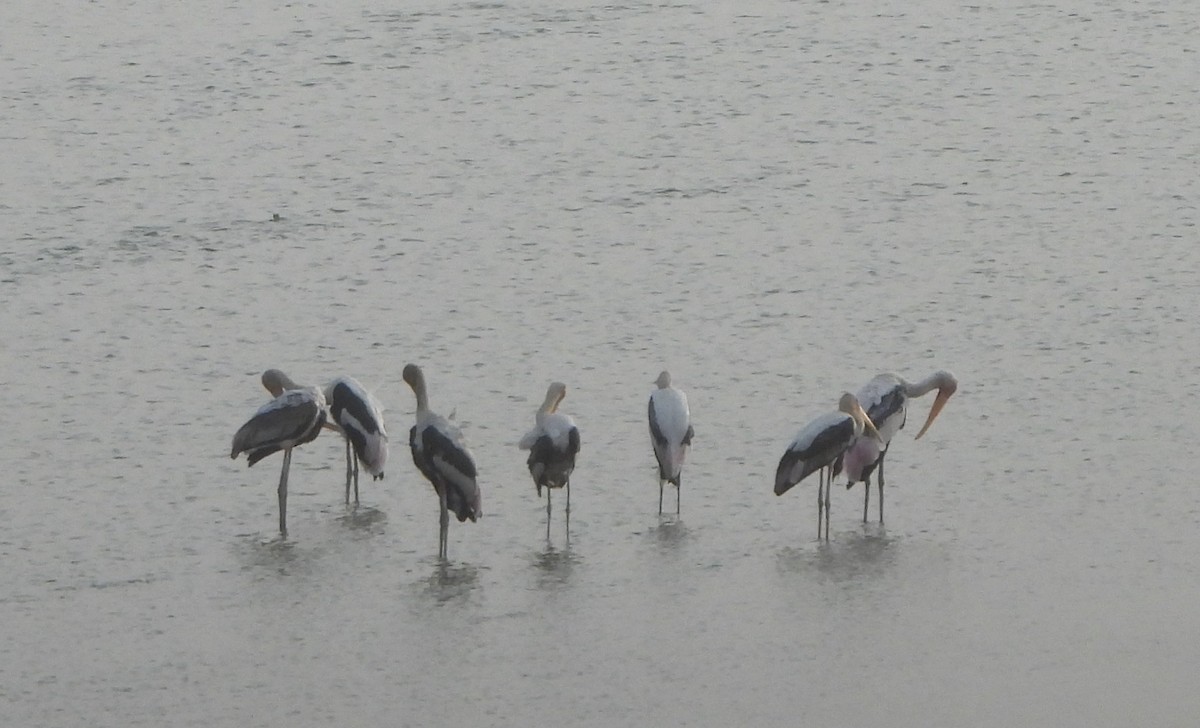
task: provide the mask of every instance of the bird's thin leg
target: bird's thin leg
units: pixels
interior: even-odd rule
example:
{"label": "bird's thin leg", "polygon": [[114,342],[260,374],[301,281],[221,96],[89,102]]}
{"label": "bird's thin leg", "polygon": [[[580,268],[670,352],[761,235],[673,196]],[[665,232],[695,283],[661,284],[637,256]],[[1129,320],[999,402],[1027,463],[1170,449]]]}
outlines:
{"label": "bird's thin leg", "polygon": [[565,514],[566,532],[569,540],[570,507],[570,488],[569,479],[565,482],[566,494],[566,503]]}
{"label": "bird's thin leg", "polygon": [[348,504],[349,500],[352,474],[351,453],[351,442],[346,438],[346,461],[347,469],[346,474],[345,497],[345,503]]}
{"label": "bird's thin leg", "polygon": [[819,528],[818,538],[823,540],[824,534],[828,529],[828,516],[825,509],[825,493],[828,488],[828,481],[826,468],[819,470],[819,488],[820,492],[819,499],[819,508],[823,521],[823,528]]}
{"label": "bird's thin leg", "polygon": [[357,453],[354,456],[354,466],[353,475],[355,504],[359,505],[359,459]]}
{"label": "bird's thin leg", "polygon": [[546,537],[548,541],[550,537],[551,519],[552,510],[551,507],[551,497],[552,489],[547,488],[547,504]]}
{"label": "bird's thin leg", "polygon": [[831,466],[827,471],[826,477],[825,498],[824,504],[825,514],[825,539],[829,541],[830,519],[830,492],[832,489],[832,480],[833,474]]}
{"label": "bird's thin leg", "polygon": [[292,449],[289,448],[285,450],[280,481],[278,487],[279,525],[281,536],[286,537],[287,533],[286,522],[287,486]]}
{"label": "bird's thin leg", "polygon": [[659,510],[659,515],[662,516],[662,508],[663,492],[664,482],[660,478],[660,487]]}
{"label": "bird's thin leg", "polygon": [[871,486],[869,476],[864,481],[864,501],[863,522],[866,523],[868,519],[868,514],[869,494]]}
{"label": "bird's thin leg", "polygon": [[821,539],[823,519],[823,507],[824,471],[822,468],[818,473],[818,539]]}
{"label": "bird's thin leg", "polygon": [[448,508],[447,499],[444,488],[438,491],[440,505],[439,530],[439,557],[444,560],[447,555],[448,529]]}
{"label": "bird's thin leg", "polygon": [[879,495],[879,522],[883,524],[883,494],[884,484],[883,465],[886,454],[886,450],[881,455],[879,463],[879,479],[878,483]]}
{"label": "bird's thin leg", "polygon": [[676,511],[677,517],[680,513],[680,503],[681,481],[681,476],[676,483],[677,495],[677,507]]}

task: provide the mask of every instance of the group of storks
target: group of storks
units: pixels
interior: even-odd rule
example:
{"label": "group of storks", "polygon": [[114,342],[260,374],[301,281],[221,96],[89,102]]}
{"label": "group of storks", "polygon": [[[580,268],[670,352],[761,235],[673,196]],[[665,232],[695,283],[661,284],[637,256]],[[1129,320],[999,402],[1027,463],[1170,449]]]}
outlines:
{"label": "group of storks", "polygon": [[[891,373],[875,376],[855,394],[843,393],[837,410],[816,418],[798,432],[778,464],[774,489],[777,496],[818,470],[818,535],[829,536],[829,487],[840,472],[847,473],[847,488],[864,481],[864,523],[867,519],[871,474],[879,468],[879,521],[883,520],[883,461],[893,437],[904,425],[908,400],[939,390],[917,440],[926,432],[958,385],[951,373],[939,371],[913,384]],[[376,479],[382,478],[388,455],[387,438],[381,407],[371,394],[352,377],[339,377],[323,388],[298,385],[277,368],[264,371],[261,382],[273,396],[233,437],[231,458],[246,452],[249,466],[280,450],[284,458],[278,489],[280,534],[286,536],[287,481],[292,449],[315,439],[323,428],[342,433],[346,443],[346,502],[352,489],[357,503],[359,465]],[[408,438],[415,465],[433,486],[440,502],[439,557],[446,558],[449,511],[461,522],[482,516],[476,465],[460,430],[452,420],[430,411],[424,375],[416,364],[406,365],[402,376],[416,396],[416,418]],[[557,410],[566,394],[565,383],[553,382],[536,414],[534,427],[521,438],[517,446],[529,452],[527,464],[539,496],[547,488],[547,537],[550,530],[552,489],[566,489],[566,517],[569,530],[571,478],[581,439],[573,418]],[[660,485],[659,512],[661,516],[664,484],[676,485],[678,515],[682,465],[693,436],[686,394],[672,386],[670,372],[662,371],[650,396],[648,414],[651,443],[658,463]]]}

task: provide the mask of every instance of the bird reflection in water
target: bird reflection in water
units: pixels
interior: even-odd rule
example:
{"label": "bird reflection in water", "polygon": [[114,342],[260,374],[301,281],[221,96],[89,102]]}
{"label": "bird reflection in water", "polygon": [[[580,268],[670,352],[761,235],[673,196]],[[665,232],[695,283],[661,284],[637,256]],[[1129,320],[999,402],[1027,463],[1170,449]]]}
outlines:
{"label": "bird reflection in water", "polygon": [[322,553],[310,547],[305,547],[280,535],[264,540],[260,535],[244,534],[237,550],[244,571],[263,573],[273,573],[283,576],[294,576],[312,573],[314,563]]}
{"label": "bird reflection in water", "polygon": [[430,577],[426,580],[425,593],[439,603],[460,602],[469,598],[475,591],[478,586],[478,570],[475,566],[467,564],[453,565],[443,559],[439,559]]}
{"label": "bird reflection in water", "polygon": [[648,531],[649,535],[661,548],[677,549],[688,537],[688,530],[682,521],[677,518],[670,519],[660,518],[659,524]]}
{"label": "bird reflection in water", "polygon": [[548,543],[544,550],[533,555],[532,562],[537,571],[537,585],[539,589],[553,588],[564,586],[569,582],[575,568],[580,562],[580,558],[577,553],[573,552],[569,544],[563,549],[558,549]]}
{"label": "bird reflection in water", "polygon": [[383,532],[383,526],[387,521],[387,514],[377,508],[352,504],[347,506],[344,514],[336,519],[339,524],[351,530],[365,535]]}
{"label": "bird reflection in water", "polygon": [[814,549],[789,547],[779,553],[779,565],[782,570],[789,572],[815,572],[836,582],[850,581],[882,574],[894,567],[898,552],[899,538],[889,536],[883,526],[875,527],[865,527],[860,531],[843,534],[838,542],[822,542]]}

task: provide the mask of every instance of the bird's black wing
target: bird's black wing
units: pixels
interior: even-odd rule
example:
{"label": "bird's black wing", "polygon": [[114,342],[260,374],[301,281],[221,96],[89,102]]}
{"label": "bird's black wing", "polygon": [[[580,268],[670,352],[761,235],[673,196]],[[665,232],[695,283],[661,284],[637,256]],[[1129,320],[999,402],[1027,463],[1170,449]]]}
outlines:
{"label": "bird's black wing", "polygon": [[569,431],[568,440],[568,452],[572,459],[579,453],[581,443],[579,429],[574,427]]}
{"label": "bird's black wing", "polygon": [[[854,421],[848,416],[841,421],[821,431],[806,447],[790,449],[785,453],[777,467],[775,493],[780,495],[812,473],[835,462],[842,455],[854,439]],[[799,474],[793,480],[788,477],[796,464],[803,461],[803,466]]]}
{"label": "bird's black wing", "polygon": [[242,452],[247,452],[249,465],[253,465],[264,457],[283,449],[312,441],[319,433],[320,427],[324,422],[324,410],[311,400],[302,400],[297,403],[280,404],[273,407],[263,407],[237,431],[233,439],[231,458]]}
{"label": "bird's black wing", "polygon": [[330,409],[335,421],[344,428],[349,421],[347,415],[358,423],[359,427],[367,434],[378,434],[381,430],[381,423],[377,421],[373,407],[353,388],[345,382],[338,382],[333,389]]}
{"label": "bird's black wing", "polygon": [[649,402],[648,411],[648,416],[650,433],[654,441],[661,447],[665,448],[667,445],[667,441],[659,426],[654,405],[653,397],[651,397]]}
{"label": "bird's black wing", "polygon": [[[900,386],[891,389],[867,410],[868,416],[877,427],[889,418],[901,412],[906,420],[906,406],[907,397]],[[902,420],[900,427],[904,427],[904,420]]]}
{"label": "bird's black wing", "polygon": [[480,497],[476,482],[477,470],[469,452],[437,427],[428,426],[420,433],[422,450],[428,461],[430,479],[437,489],[445,489],[447,505],[454,512],[461,523],[469,518],[474,522],[480,514]]}

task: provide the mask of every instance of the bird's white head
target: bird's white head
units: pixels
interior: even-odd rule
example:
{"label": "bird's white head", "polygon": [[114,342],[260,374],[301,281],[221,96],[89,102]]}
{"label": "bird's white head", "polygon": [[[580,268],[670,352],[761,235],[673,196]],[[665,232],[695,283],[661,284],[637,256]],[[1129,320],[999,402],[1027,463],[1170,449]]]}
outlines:
{"label": "bird's white head", "polygon": [[663,370],[658,376],[654,383],[656,384],[658,388],[663,389],[667,388],[671,386],[671,376],[668,370]]}
{"label": "bird's white head", "polygon": [[286,390],[300,389],[300,387],[285,374],[281,370],[275,369],[269,369],[264,371],[261,377],[261,381],[263,385],[274,397],[278,397]]}
{"label": "bird's white head", "polygon": [[554,382],[549,385],[544,403],[541,409],[543,413],[547,414],[555,412],[559,405],[566,395],[566,385],[561,382]]}
{"label": "bird's white head", "polygon": [[405,366],[402,373],[402,378],[413,390],[424,389],[425,385],[425,380],[422,369],[418,365],[410,363]]}
{"label": "bird's white head", "polygon": [[861,424],[863,431],[875,438],[880,440],[880,436],[875,426],[854,395],[848,392],[844,392],[839,401],[838,410],[849,415],[856,421]]}
{"label": "bird's white head", "polygon": [[914,439],[919,439],[924,435],[943,408],[948,400],[957,390],[958,382],[952,373],[943,370],[936,373],[934,377],[938,387],[938,393],[924,424]]}
{"label": "bird's white head", "polygon": [[422,371],[418,365],[409,363],[405,366],[402,373],[403,380],[411,387],[415,389],[420,384],[422,384],[424,380]]}
{"label": "bird's white head", "polygon": [[413,389],[417,399],[417,405],[418,411],[427,410],[427,398],[425,381],[422,370],[419,366],[410,363],[404,367],[402,375],[403,380]]}

